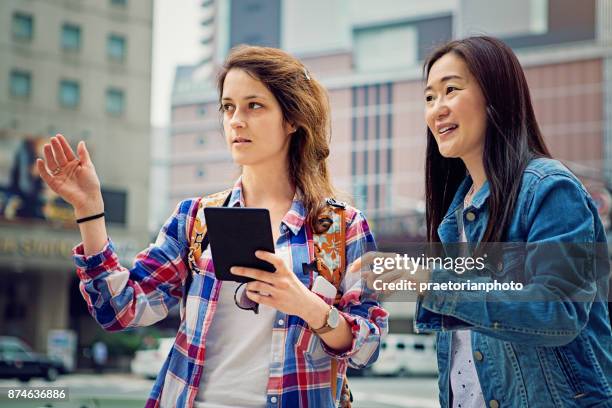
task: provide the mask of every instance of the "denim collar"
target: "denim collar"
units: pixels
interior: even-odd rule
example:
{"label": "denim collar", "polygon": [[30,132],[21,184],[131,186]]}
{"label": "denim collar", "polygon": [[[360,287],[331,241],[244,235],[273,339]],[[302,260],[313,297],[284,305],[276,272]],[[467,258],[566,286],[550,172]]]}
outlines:
{"label": "denim collar", "polygon": [[[444,218],[445,219],[454,214],[461,205],[462,207],[467,194],[473,183],[471,176],[468,174],[460,184]],[[473,208],[479,210],[484,204],[490,193],[490,188],[488,180],[487,180],[474,196],[470,205]]]}

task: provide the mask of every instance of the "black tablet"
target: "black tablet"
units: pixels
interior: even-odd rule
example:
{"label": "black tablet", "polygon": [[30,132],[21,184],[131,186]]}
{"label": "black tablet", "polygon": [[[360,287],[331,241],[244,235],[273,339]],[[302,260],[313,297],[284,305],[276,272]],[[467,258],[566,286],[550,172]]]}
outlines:
{"label": "black tablet", "polygon": [[263,250],[274,253],[274,247],[269,210],[260,208],[226,207],[205,207],[204,211],[210,248],[216,277],[220,280],[229,280],[239,282],[248,282],[254,279],[231,274],[230,270],[231,266],[244,266],[274,272],[275,268],[271,264],[256,257],[254,251]]}

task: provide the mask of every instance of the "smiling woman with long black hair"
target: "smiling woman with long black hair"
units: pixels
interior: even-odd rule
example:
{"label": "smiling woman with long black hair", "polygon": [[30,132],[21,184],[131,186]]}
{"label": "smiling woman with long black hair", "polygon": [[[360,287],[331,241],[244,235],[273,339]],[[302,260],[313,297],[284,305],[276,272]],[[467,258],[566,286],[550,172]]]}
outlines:
{"label": "smiling woman with long black hair", "polygon": [[[512,257],[506,249],[492,271],[477,278],[481,282],[509,279],[509,274],[518,271],[526,286],[519,293],[430,291],[417,303],[416,328],[438,332],[438,360],[440,371],[440,401],[443,406],[474,407],[612,406],[612,339],[607,305],[609,270],[607,256],[597,257],[584,246],[605,248],[606,236],[595,205],[580,181],[560,162],[551,158],[535,118],[527,82],[519,62],[512,50],[501,41],[488,37],[472,37],[446,44],[435,50],[426,62],[425,117],[427,124],[426,190],[426,213],[428,240],[433,243],[526,243],[524,258]],[[434,283],[465,279],[448,270],[433,270],[429,279]],[[568,257],[565,252],[570,245],[583,251]]]}
{"label": "smiling woman with long black hair", "polygon": [[[551,158],[535,118],[527,82],[519,62],[511,49],[502,42],[490,37],[472,37],[443,44],[433,52],[424,65],[426,83],[424,94],[427,146],[425,177],[427,235],[432,253],[487,258],[486,267],[466,272],[447,268],[422,269],[414,275],[400,269],[387,270],[379,279],[388,282],[408,279],[427,289],[420,293],[415,314],[415,328],[421,332],[436,332],[441,406],[457,408],[487,407],[612,407],[612,338],[608,309],[610,268],[604,229],[593,201],[580,181],[560,162]],[[394,254],[370,253],[354,264],[352,271],[362,271],[360,266]],[[521,283],[522,290],[501,290],[495,283]],[[449,290],[457,287],[471,290]]]}

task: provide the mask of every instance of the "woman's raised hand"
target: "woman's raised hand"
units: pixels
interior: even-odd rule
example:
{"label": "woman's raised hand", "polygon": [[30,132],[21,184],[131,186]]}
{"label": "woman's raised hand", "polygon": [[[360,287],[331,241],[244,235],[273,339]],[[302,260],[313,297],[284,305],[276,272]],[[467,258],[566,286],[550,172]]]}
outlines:
{"label": "woman's raised hand", "polygon": [[80,141],[77,147],[78,157],[74,154],[66,139],[60,134],[50,139],[50,143],[44,144],[44,159],[37,159],[37,168],[42,178],[49,187],[63,199],[74,207],[77,216],[104,211],[99,179],[84,142]]}

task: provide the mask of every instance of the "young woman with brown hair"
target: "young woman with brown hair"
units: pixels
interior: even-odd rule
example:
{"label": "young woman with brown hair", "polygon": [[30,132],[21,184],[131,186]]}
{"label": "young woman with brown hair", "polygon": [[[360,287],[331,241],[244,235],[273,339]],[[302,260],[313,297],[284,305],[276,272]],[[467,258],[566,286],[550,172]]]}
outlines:
{"label": "young woman with brown hair", "polygon": [[[340,291],[343,295],[337,310],[309,289],[314,274],[303,274],[303,265],[313,261],[313,223],[335,192],[330,180],[326,160],[329,154],[330,117],[327,93],[299,61],[281,50],[261,47],[239,47],[231,51],[220,73],[218,87],[224,134],[234,161],[243,169],[228,198],[227,206],[268,208],[270,213],[276,253],[258,252],[257,256],[275,265],[275,273],[236,267],[231,272],[256,279],[246,285],[246,296],[260,305],[258,315],[237,308],[234,297],[238,282],[216,280],[209,248],[202,253],[198,266],[205,273],[191,275],[188,259],[190,231],[196,221],[204,222],[197,199],[188,199],[181,202],[163,227],[155,243],[138,255],[132,268],[121,267],[102,217],[79,223],[83,241],[74,251],[82,293],[94,317],[107,330],[112,331],[153,324],[167,316],[168,310],[186,296],[186,307],[174,346],[159,375],[147,403],[147,407],[332,407],[337,405],[347,364],[362,368],[374,361],[378,353],[381,333],[386,330],[387,314],[374,299],[367,299],[359,281],[344,280]],[[63,137],[58,135],[45,148],[45,160],[37,161],[42,176],[52,189],[74,206],[76,218],[89,218],[103,212],[100,185],[85,145],[81,142],[76,157]],[[347,205],[345,212],[347,265],[375,245],[363,213]],[[338,361],[337,387],[331,387],[330,369],[333,359]],[[183,293],[188,276],[193,276],[188,295]],[[330,317],[335,313],[337,324],[330,324]]]}

